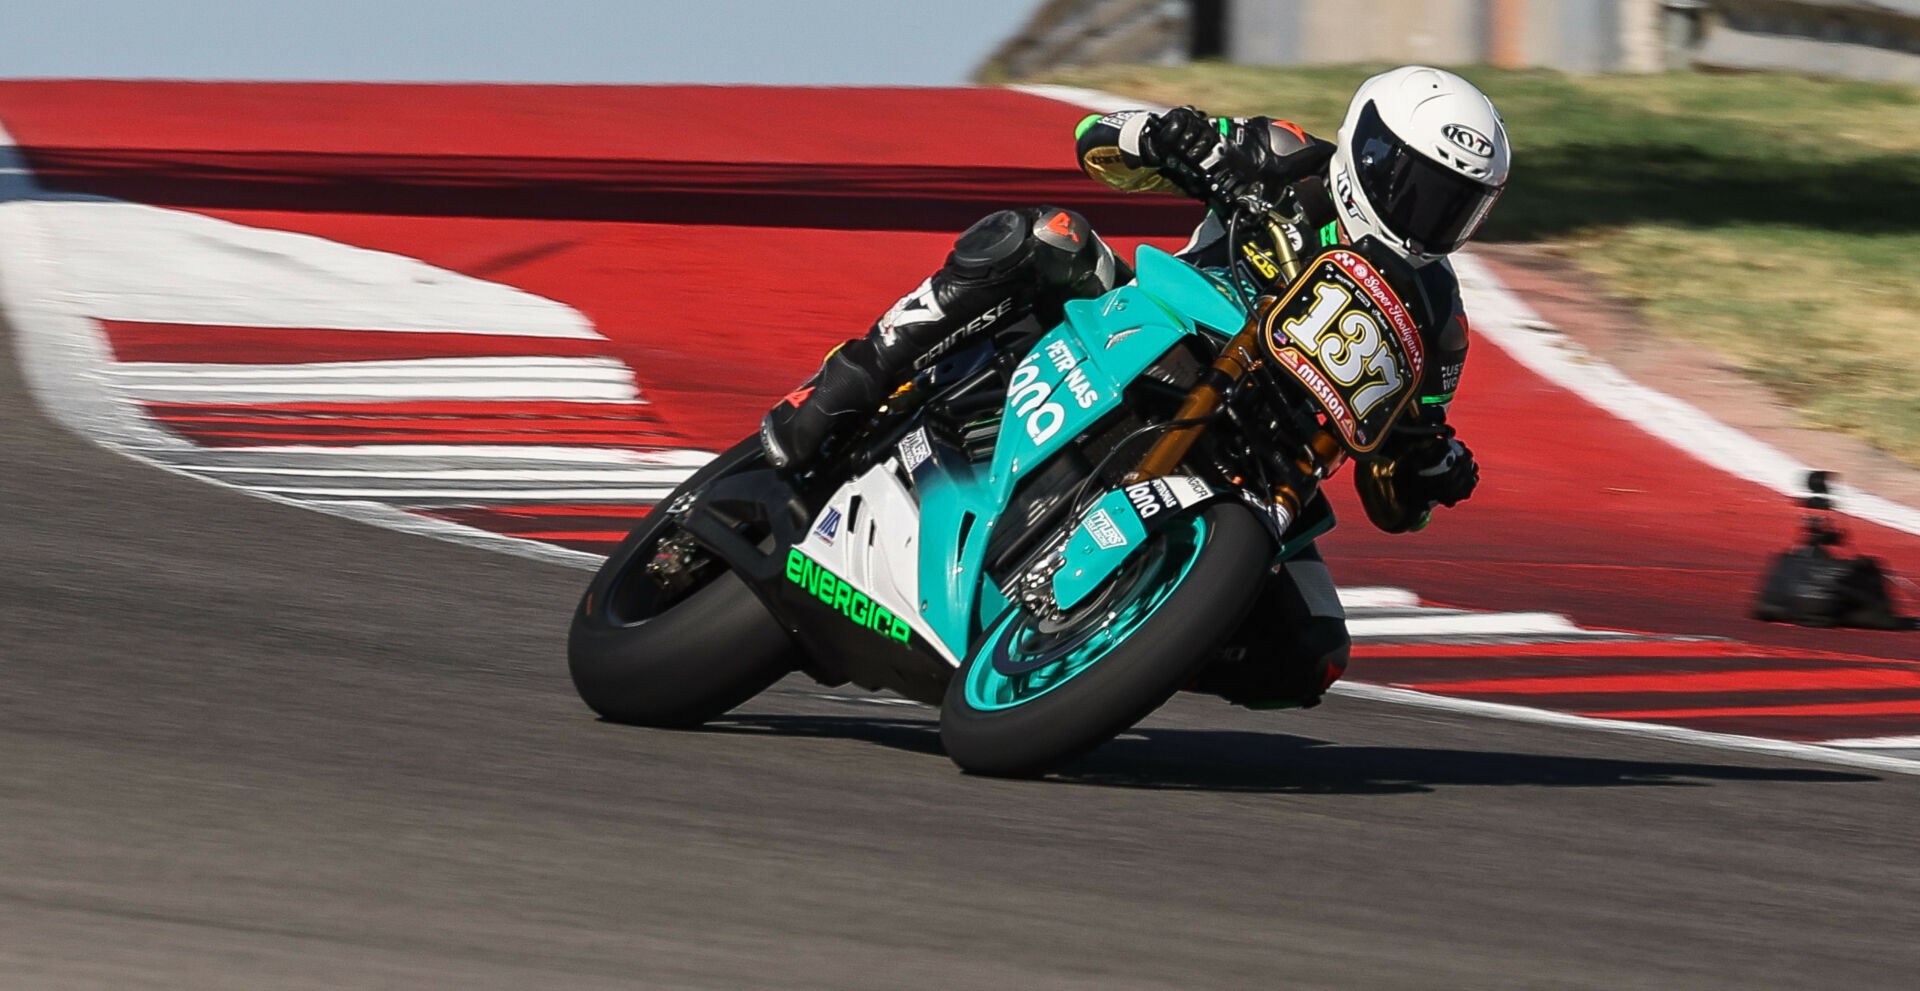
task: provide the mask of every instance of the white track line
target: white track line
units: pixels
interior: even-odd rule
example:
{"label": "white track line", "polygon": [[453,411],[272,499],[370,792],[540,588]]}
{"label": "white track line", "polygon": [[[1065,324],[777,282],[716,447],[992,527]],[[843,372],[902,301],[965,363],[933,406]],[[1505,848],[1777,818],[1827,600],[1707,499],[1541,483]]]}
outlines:
{"label": "white track line", "polygon": [[1850,751],[1828,746],[1712,732],[1661,724],[1597,718],[1522,706],[1456,698],[1363,683],[1341,682],[1333,686],[1329,694],[1527,723],[1575,728],[1760,754],[1909,775],[1920,775],[1920,761]]}
{"label": "white track line", "polygon": [[1496,636],[1550,636],[1565,640],[1621,637],[1619,632],[1582,629],[1564,616],[1545,612],[1515,612],[1493,613],[1450,612],[1446,614],[1371,618],[1363,616],[1350,617],[1347,624],[1351,637],[1356,640],[1387,638]]}
{"label": "white track line", "polygon": [[[1552,327],[1501,282],[1483,262],[1467,253],[1458,253],[1454,261],[1475,330],[1538,375],[1715,468],[1789,496],[1803,496],[1809,467],[1783,452],[1725,424],[1687,402],[1637,383]],[[1920,511],[1848,486],[1836,484],[1837,509],[1849,515],[1910,534],[1920,535]]]}
{"label": "white track line", "polygon": [[1821,741],[1820,745],[1850,749],[1867,749],[1920,750],[1920,736],[1889,736],[1887,737],[1855,738],[1845,738]]}
{"label": "white track line", "polygon": [[1418,608],[1420,604],[1417,594],[1408,589],[1389,587],[1364,586],[1338,588],[1337,592],[1340,603],[1346,610],[1373,609],[1399,609]]}

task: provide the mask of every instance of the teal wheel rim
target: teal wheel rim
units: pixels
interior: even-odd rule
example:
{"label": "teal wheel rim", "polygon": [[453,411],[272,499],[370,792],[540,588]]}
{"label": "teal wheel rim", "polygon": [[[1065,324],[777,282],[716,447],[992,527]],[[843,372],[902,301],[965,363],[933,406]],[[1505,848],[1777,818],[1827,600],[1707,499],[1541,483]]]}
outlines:
{"label": "teal wheel rim", "polygon": [[[1111,582],[1124,590],[1082,618],[1061,648],[1062,634],[1043,631],[1031,615],[1019,607],[1010,608],[979,644],[963,678],[966,704],[979,711],[1009,710],[1040,698],[1096,665],[1146,623],[1186,579],[1198,557],[1206,535],[1206,523],[1197,513],[1172,524],[1154,537],[1162,552],[1151,556],[1144,547],[1131,564],[1140,564],[1136,573],[1119,575]],[[1045,650],[1058,650],[1058,660],[1016,675],[1003,674],[992,661],[996,651],[1023,658]]]}

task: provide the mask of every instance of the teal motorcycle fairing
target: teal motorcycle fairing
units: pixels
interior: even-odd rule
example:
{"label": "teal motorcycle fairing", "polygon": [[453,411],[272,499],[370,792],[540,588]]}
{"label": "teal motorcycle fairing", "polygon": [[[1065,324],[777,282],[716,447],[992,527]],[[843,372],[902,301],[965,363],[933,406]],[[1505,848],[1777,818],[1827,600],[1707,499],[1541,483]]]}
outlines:
{"label": "teal motorcycle fairing", "polygon": [[[914,476],[920,504],[920,580],[922,618],[955,657],[964,657],[983,626],[1006,609],[1009,601],[982,572],[988,541],[1018,482],[1119,405],[1124,388],[1184,337],[1200,331],[1228,337],[1246,321],[1246,312],[1226,287],[1163,251],[1143,245],[1136,254],[1136,282],[1095,299],[1067,302],[1064,321],[1043,335],[1013,371],[992,463],[984,465],[933,457]],[[1088,515],[1104,510],[1122,534],[1134,534],[1127,545],[1101,546],[1083,518],[1067,550],[1068,561],[1054,579],[1055,600],[1064,607],[1080,600],[1126,559],[1147,529],[1124,491],[1106,494]]]}

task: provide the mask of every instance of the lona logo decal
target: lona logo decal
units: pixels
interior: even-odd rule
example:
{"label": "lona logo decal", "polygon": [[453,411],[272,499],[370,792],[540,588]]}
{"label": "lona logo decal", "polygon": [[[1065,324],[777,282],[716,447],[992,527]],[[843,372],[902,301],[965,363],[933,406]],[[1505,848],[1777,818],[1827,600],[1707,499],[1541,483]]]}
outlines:
{"label": "lona logo decal", "polygon": [[911,629],[906,622],[796,549],[789,549],[784,575],[787,579],[858,625],[907,645],[911,637]]}
{"label": "lona logo decal", "polygon": [[1054,436],[1065,421],[1066,411],[1062,403],[1051,400],[1063,390],[1072,393],[1076,405],[1083,410],[1092,407],[1099,399],[1084,369],[1079,367],[1079,358],[1063,340],[1054,340],[1045,347],[1044,353],[1056,370],[1066,375],[1058,388],[1040,380],[1042,351],[1032,352],[1017,366],[1011,378],[1008,399],[1008,409],[1024,421],[1030,439],[1035,445],[1043,444]]}

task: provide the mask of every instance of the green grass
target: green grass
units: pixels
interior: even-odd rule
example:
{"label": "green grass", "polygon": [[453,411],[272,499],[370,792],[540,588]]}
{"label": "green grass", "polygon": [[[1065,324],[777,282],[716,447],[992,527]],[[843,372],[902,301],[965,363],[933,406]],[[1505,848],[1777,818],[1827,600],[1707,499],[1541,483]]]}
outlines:
{"label": "green grass", "polygon": [[[1513,177],[1481,238],[1554,243],[1640,308],[1657,331],[1712,348],[1798,410],[1807,424],[1845,431],[1920,465],[1920,89],[1769,74],[1696,74],[1585,76],[1470,68],[1461,70],[1491,95],[1505,117],[1516,153]],[[1159,103],[1192,103],[1214,113],[1281,115],[1331,137],[1356,84],[1379,67],[1272,69],[1201,63],[1182,67],[1117,66],[1063,72],[1046,80],[1111,90]]]}

